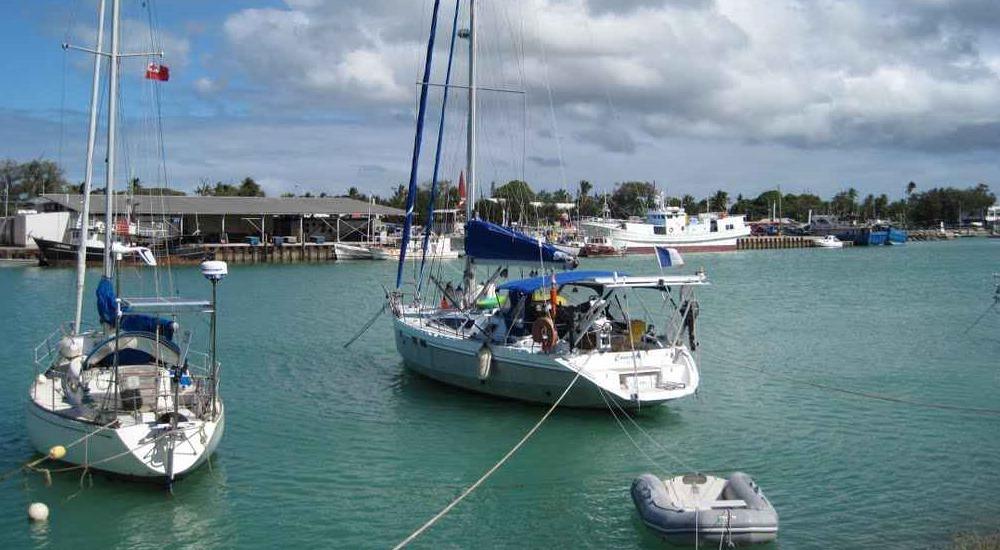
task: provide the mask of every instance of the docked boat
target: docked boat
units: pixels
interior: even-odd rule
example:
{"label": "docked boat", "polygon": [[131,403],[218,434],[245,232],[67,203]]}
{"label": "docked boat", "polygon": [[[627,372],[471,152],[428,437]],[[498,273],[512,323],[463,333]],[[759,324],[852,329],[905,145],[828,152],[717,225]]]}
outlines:
{"label": "docked boat", "polygon": [[[436,260],[445,260],[456,259],[461,256],[460,251],[452,248],[452,238],[445,236],[438,236],[428,240],[426,258]],[[397,246],[376,247],[374,250],[383,252],[387,259],[398,259],[402,257],[409,260],[420,260],[424,258],[419,242],[415,241],[411,241],[406,255],[401,255],[401,247]]]}
{"label": "docked boat", "polygon": [[634,480],[631,489],[631,496],[644,524],[663,538],[675,544],[695,544],[702,542],[738,545],[756,544],[775,540],[778,533],[778,514],[756,483],[747,474],[736,472],[725,478],[699,474],[689,474],[662,480],[651,474],[645,474]]}
{"label": "docked boat", "polygon": [[844,246],[842,241],[839,240],[836,236],[832,235],[827,235],[820,238],[813,239],[814,244],[816,247],[833,249],[836,248],[841,248]]}
{"label": "docked boat", "polygon": [[[129,244],[149,248],[158,257],[169,256],[171,263],[198,263],[205,258],[205,251],[202,246],[195,244],[184,244],[176,240],[138,241]],[[78,241],[54,241],[35,237],[34,240],[39,250],[38,265],[45,267],[53,267],[72,266],[76,264],[79,246]],[[87,242],[86,251],[86,260],[89,265],[97,266],[102,264],[104,255],[104,244],[102,240],[92,239]],[[126,257],[122,260],[129,263],[136,260],[131,257]],[[119,238],[129,238],[126,236],[119,236]]]}
{"label": "docked boat", "polygon": [[362,245],[363,244],[350,244],[341,242],[333,243],[336,260],[386,260],[391,258],[390,253],[385,250],[378,247]]}
{"label": "docked boat", "polygon": [[580,253],[580,257],[602,257],[623,256],[626,251],[625,246],[617,245],[612,238],[604,236],[587,237]]}
{"label": "docked boat", "polygon": [[811,235],[822,237],[832,235],[842,241],[849,241],[856,246],[904,245],[908,238],[908,234],[906,230],[894,227],[886,222],[878,221],[862,224],[858,224],[846,222],[833,215],[817,215],[812,217],[807,229]]}
{"label": "docked boat", "polygon": [[690,217],[681,207],[665,206],[662,196],[657,196],[657,206],[649,211],[644,220],[589,219],[580,221],[581,229],[588,237],[607,237],[625,248],[627,253],[653,253],[657,246],[673,248],[683,251],[715,251],[736,250],[738,239],[749,235],[751,231],[743,215],[729,215],[725,213],[705,213]]}
{"label": "docked boat", "polygon": [[[160,481],[168,485],[205,462],[214,451],[224,433],[225,411],[219,392],[219,363],[216,356],[216,285],[228,273],[225,262],[205,261],[201,272],[212,284],[212,299],[187,299],[176,296],[135,297],[122,292],[124,259],[135,257],[144,265],[157,266],[157,259],[149,248],[122,244],[123,236],[116,234],[124,219],[115,220],[115,192],[118,72],[123,55],[119,51],[119,0],[112,0],[110,53],[96,53],[81,221],[89,218],[101,68],[100,55],[109,57],[107,141],[105,227],[102,251],[103,275],[97,288],[98,327],[89,328],[83,324],[83,302],[88,254],[88,224],[82,223],[76,253],[76,298],[73,322],[55,330],[34,349],[34,378],[27,393],[26,428],[31,443],[38,452],[78,467],[136,478]],[[199,341],[210,346],[205,353],[194,349],[194,331],[207,324],[198,316],[208,316],[208,338]],[[84,51],[103,52],[105,1],[100,1],[97,46]]]}
{"label": "docked boat", "polygon": [[[464,237],[465,267],[459,284],[441,283],[441,275],[428,277],[441,292],[436,295],[423,289],[423,261],[412,293],[403,292],[404,257],[398,263],[395,290],[388,295],[388,305],[393,315],[393,340],[406,368],[443,383],[479,393],[539,403],[561,403],[568,406],[603,408],[615,403],[631,409],[660,404],[694,394],[701,379],[693,351],[697,348],[695,325],[698,309],[694,289],[709,282],[704,273],[685,275],[632,276],[612,271],[574,271],[577,259],[541,239],[477,218],[473,200],[467,202]],[[476,196],[476,108],[475,49],[477,30],[474,1],[469,3],[467,36],[470,48],[468,125],[466,125],[468,196]],[[418,164],[433,50],[431,37],[422,81],[401,250],[404,256],[411,233]],[[506,280],[513,265],[529,271],[529,278]],[[435,157],[435,175],[440,152],[442,122]],[[447,103],[449,73],[441,102]],[[643,316],[643,312],[655,310],[659,313]],[[436,24],[436,8],[431,23]]]}

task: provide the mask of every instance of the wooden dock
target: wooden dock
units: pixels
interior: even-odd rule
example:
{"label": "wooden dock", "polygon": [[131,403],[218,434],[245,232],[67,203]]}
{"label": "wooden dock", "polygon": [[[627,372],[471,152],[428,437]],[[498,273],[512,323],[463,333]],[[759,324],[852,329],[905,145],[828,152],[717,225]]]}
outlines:
{"label": "wooden dock", "polygon": [[[778,249],[805,248],[817,247],[814,236],[749,236],[738,239],[737,244],[737,250],[755,250]],[[852,241],[843,241],[845,247],[854,245]]]}

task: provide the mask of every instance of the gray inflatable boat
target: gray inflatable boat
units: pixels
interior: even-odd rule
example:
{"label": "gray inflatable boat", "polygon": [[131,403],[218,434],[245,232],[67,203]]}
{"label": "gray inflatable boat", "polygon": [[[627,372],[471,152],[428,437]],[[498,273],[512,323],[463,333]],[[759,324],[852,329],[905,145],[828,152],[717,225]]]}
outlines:
{"label": "gray inflatable boat", "polygon": [[727,479],[699,474],[690,474],[662,480],[651,474],[643,474],[634,481],[631,488],[631,495],[644,523],[670,542],[681,544],[694,544],[696,540],[704,542],[724,542],[743,545],[774,541],[778,530],[778,514],[757,485],[748,475],[736,471]]}

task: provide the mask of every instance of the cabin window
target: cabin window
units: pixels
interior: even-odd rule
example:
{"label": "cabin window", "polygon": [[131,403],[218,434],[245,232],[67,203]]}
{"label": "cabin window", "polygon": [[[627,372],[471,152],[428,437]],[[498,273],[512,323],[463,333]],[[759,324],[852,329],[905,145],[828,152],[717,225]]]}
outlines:
{"label": "cabin window", "polygon": [[661,235],[666,234],[666,228],[663,226],[654,226],[654,234]]}
{"label": "cabin window", "polygon": [[715,219],[711,221],[710,230],[712,232],[717,232],[718,230],[718,223]]}

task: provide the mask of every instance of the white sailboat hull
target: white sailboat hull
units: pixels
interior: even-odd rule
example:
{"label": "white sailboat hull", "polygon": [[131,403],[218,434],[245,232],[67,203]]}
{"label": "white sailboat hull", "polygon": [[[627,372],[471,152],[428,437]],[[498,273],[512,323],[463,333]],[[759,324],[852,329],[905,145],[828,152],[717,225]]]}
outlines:
{"label": "white sailboat hull", "polygon": [[[578,368],[584,371],[561,403],[565,407],[604,408],[613,401],[626,408],[656,405],[693,394],[698,385],[699,375],[694,363],[665,364],[649,354],[664,351],[619,353],[597,353],[567,357],[502,346],[491,346],[493,361],[487,380],[480,379],[478,353],[483,345],[481,341],[444,335],[438,331],[424,328],[416,320],[404,318],[395,318],[394,335],[397,348],[407,368],[428,377],[450,385],[481,393],[530,402],[551,403],[556,401],[576,375]],[[679,383],[672,389],[651,388],[641,389],[636,394],[621,382],[632,375],[636,360],[643,364],[642,373],[650,372],[650,363],[659,363],[653,370],[664,379],[672,379]],[[620,362],[620,367],[607,367],[609,363]]]}
{"label": "white sailboat hull", "polygon": [[198,420],[180,423],[174,436],[165,435],[167,428],[156,424],[155,419],[115,429],[100,429],[100,425],[75,419],[47,409],[34,400],[27,402],[26,421],[28,435],[35,449],[43,455],[56,445],[66,446],[93,432],[85,441],[67,448],[67,454],[61,461],[75,465],[91,465],[92,469],[130,477],[165,481],[185,475],[205,462],[215,450],[224,432],[224,410],[219,402],[219,413],[215,421]]}

